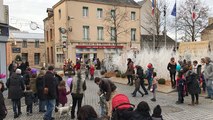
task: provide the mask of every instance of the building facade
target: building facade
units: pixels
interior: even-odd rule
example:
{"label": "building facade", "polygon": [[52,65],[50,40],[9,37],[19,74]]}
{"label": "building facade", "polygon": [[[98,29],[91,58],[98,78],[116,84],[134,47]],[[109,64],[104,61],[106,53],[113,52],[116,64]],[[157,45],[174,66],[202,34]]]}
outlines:
{"label": "building facade", "polygon": [[[63,67],[63,58],[70,59],[74,62],[78,59],[85,61],[89,59],[99,58],[101,60],[117,52],[120,52],[131,49],[131,47],[140,49],[140,20],[140,6],[132,0],[114,0],[110,1],[96,0],[89,0],[91,1],[83,0],[61,0],[53,6],[53,17],[54,29],[53,34],[54,37],[52,45],[53,45],[54,63],[56,67]],[[49,21],[47,17],[44,21],[45,26]],[[45,36],[45,41],[47,41],[47,32]]]}
{"label": "building facade", "polygon": [[[43,66],[43,65],[45,62],[45,52],[44,35],[41,33],[32,33],[17,31],[10,31],[10,34],[7,45],[7,65],[9,65],[13,60],[20,61],[28,61],[30,66],[32,67]],[[19,59],[20,58],[22,59]]]}
{"label": "building facade", "polygon": [[210,17],[209,20],[208,25],[201,33],[201,41],[213,41],[213,17]]}
{"label": "building facade", "polygon": [[[5,74],[7,73],[6,60],[6,44],[8,39],[9,33],[9,11],[8,6],[4,5],[3,4],[3,0],[0,0],[0,74],[3,74],[1,73]],[[6,78],[4,78],[3,81],[6,81]]]}

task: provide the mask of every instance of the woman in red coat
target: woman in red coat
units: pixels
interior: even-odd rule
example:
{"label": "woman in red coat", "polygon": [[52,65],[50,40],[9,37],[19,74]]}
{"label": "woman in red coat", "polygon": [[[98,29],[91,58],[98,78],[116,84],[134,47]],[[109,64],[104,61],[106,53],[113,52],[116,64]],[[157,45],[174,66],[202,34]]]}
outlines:
{"label": "woman in red coat", "polygon": [[90,80],[94,80],[94,73],[95,69],[94,65],[91,65],[90,68],[90,76],[91,76]]}

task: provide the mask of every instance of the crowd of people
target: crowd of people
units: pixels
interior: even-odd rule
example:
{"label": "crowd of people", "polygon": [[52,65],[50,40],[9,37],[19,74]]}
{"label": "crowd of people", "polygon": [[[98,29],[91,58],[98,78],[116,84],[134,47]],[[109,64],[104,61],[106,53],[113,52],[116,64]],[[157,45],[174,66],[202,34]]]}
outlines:
{"label": "crowd of people", "polygon": [[[68,76],[68,80],[63,80],[64,73],[56,73],[53,66],[50,66],[46,69],[42,67],[39,71],[29,67],[29,63],[25,62],[18,66],[15,62],[12,62],[9,68],[10,74],[9,78],[7,79],[6,86],[8,89],[8,98],[12,100],[12,105],[15,119],[22,115],[21,104],[21,98],[25,96],[26,112],[30,117],[33,113],[33,105],[39,105],[39,112],[44,113],[43,120],[51,120],[55,119],[53,116],[54,111],[57,112],[60,105],[63,107],[70,101],[72,101],[71,115],[71,119],[87,120],[102,120],[106,119],[117,120],[162,120],[163,118],[161,114],[161,108],[158,104],[153,111],[153,115],[150,115],[150,109],[148,104],[144,101],[140,102],[134,110],[129,101],[125,102],[124,97],[120,97],[120,101],[129,104],[122,107],[114,106],[113,99],[119,95],[117,87],[110,79],[98,76],[98,77],[93,76],[95,71],[101,72],[101,62],[97,58],[95,62],[89,60],[85,61],[85,66],[81,66],[81,61],[77,60],[76,65],[71,65],[70,60],[67,64]],[[180,104],[184,103],[184,97],[188,96],[188,92],[191,96],[191,102],[189,105],[193,106],[199,103],[199,94],[203,92],[207,92],[207,99],[213,99],[213,65],[209,57],[201,58],[201,65],[196,60],[192,62],[184,60],[177,63],[173,57],[168,64],[167,68],[170,74],[171,82],[171,86],[173,89],[177,89],[178,97],[176,104]],[[140,65],[134,65],[134,63],[129,57],[127,60],[127,68],[126,73],[128,81],[127,85],[131,86],[135,83],[135,88],[132,93],[132,97],[136,97],[138,91],[142,96],[147,95],[151,92],[153,95],[152,101],[157,101],[156,92],[158,80],[157,75],[151,62],[149,63],[145,71],[143,69]],[[100,99],[100,115],[98,115],[92,106],[88,105],[82,106],[82,102],[86,88],[87,90],[86,80],[93,80],[99,87],[99,91],[97,91]],[[6,117],[7,111],[4,101],[3,92],[5,88],[3,82],[0,82],[0,120]],[[68,100],[66,96],[71,94],[73,100]],[[145,87],[145,82],[148,82],[148,88]],[[69,88],[67,91],[66,82]],[[77,105],[77,112],[74,111]],[[114,113],[118,108],[119,112]],[[142,86],[143,92],[140,89]],[[74,74],[72,73],[74,68]],[[83,74],[85,75],[85,80],[84,78]]]}

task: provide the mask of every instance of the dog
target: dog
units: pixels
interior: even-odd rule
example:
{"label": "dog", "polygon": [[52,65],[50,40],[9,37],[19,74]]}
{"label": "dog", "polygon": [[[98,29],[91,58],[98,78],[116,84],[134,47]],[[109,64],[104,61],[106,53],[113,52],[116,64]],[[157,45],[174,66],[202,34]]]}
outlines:
{"label": "dog", "polygon": [[58,118],[59,120],[62,114],[67,114],[67,116],[68,116],[71,110],[72,106],[72,104],[68,105],[70,106],[59,107],[55,107],[58,109]]}

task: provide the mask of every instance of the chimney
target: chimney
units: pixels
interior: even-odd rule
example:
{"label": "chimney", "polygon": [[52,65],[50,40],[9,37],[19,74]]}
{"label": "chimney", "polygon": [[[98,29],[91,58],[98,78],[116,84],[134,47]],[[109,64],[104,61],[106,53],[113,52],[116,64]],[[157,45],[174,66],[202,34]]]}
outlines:
{"label": "chimney", "polygon": [[54,16],[53,15],[53,9],[51,8],[47,8],[47,11],[46,12],[48,13],[48,17]]}
{"label": "chimney", "polygon": [[211,25],[213,22],[213,17],[209,17],[208,20],[208,25]]}

